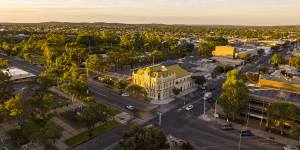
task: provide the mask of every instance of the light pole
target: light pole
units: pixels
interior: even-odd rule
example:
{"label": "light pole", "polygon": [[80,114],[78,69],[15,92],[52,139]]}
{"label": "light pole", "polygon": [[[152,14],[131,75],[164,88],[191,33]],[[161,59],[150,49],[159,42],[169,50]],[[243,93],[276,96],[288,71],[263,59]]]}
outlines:
{"label": "light pole", "polygon": [[158,117],[158,126],[161,126],[162,120],[162,113],[160,109],[160,104],[158,107],[158,113],[157,111]]}
{"label": "light pole", "polygon": [[[250,109],[251,99],[249,99],[248,110],[247,115],[246,126],[246,130],[247,130],[249,122]],[[239,149],[240,150],[241,146],[242,138],[242,132],[244,127],[242,127],[240,133],[239,146],[238,145]]]}
{"label": "light pole", "polygon": [[218,99],[217,97],[215,104],[214,113],[214,117],[217,118],[218,116],[217,111],[217,107]]}
{"label": "light pole", "polygon": [[242,138],[242,134],[241,133],[243,129],[243,126],[241,129],[239,141],[238,150],[240,150],[241,146]]}
{"label": "light pole", "polygon": [[159,119],[158,120],[158,125],[161,126],[162,120],[162,113],[160,112],[158,112]]}

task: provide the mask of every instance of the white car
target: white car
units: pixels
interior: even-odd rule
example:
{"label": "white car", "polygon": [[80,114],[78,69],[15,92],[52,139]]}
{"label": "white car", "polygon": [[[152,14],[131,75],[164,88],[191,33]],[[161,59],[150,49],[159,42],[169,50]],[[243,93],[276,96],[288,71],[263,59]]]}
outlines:
{"label": "white car", "polygon": [[285,147],[284,145],[284,150],[297,150],[299,149],[295,146],[291,145],[286,145]]}
{"label": "white car", "polygon": [[187,111],[194,109],[193,108],[195,107],[192,105],[190,105],[185,108]]}
{"label": "white car", "polygon": [[134,110],[134,106],[129,105],[125,107],[128,109],[129,110]]}
{"label": "white car", "polygon": [[128,97],[130,95],[126,93],[122,93],[121,96],[126,97]]}
{"label": "white car", "polygon": [[206,92],[204,95],[203,99],[206,101],[207,100],[211,98],[212,98],[212,92]]}

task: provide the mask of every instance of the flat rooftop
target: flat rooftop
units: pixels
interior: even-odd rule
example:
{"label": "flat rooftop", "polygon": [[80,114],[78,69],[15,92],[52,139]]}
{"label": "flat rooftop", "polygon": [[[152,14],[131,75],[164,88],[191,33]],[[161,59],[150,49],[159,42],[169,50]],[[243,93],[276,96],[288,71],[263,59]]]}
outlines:
{"label": "flat rooftop", "polygon": [[292,79],[287,79],[282,76],[276,76],[278,77],[268,75],[264,75],[262,78],[262,79],[271,80],[275,81],[288,83],[291,84],[300,84],[300,80],[293,79],[291,78]]}
{"label": "flat rooftop", "polygon": [[265,98],[271,101],[272,100],[279,102],[285,102],[292,103],[296,105],[300,106],[300,93],[295,93],[282,90],[269,88],[250,88],[250,95],[252,95],[260,97]]}
{"label": "flat rooftop", "polygon": [[14,67],[10,67],[6,70],[2,70],[2,72],[7,73],[11,78],[11,80],[17,80],[31,78],[37,76],[33,74],[18,68]]}

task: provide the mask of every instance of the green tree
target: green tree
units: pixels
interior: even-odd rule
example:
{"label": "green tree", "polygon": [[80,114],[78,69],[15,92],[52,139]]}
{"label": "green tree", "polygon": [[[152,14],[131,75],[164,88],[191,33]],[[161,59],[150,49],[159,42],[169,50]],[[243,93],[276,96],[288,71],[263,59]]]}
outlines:
{"label": "green tree", "polygon": [[292,127],[290,131],[290,135],[295,138],[297,138],[300,142],[300,125],[296,123],[292,126]]}
{"label": "green tree", "polygon": [[69,62],[67,63],[69,64],[73,63],[78,64],[82,63],[85,59],[86,58],[87,50],[84,46],[78,43],[69,43],[65,45],[65,54],[64,52],[65,57],[65,61]]}
{"label": "green tree", "polygon": [[1,59],[0,57],[0,103],[4,100],[5,100],[9,99],[12,95],[13,91],[11,78],[8,73],[7,73],[3,71],[8,71],[8,60],[4,59]]}
{"label": "green tree", "polygon": [[192,79],[194,80],[195,84],[199,85],[197,86],[203,86],[201,85],[205,84],[206,80],[204,76],[193,76]]}
{"label": "green tree", "polygon": [[7,113],[9,117],[18,117],[22,114],[23,110],[22,105],[22,100],[20,95],[16,95],[16,96],[4,102],[4,104],[0,104],[0,112],[5,113]]}
{"label": "green tree", "polygon": [[227,117],[227,118],[231,119],[232,117],[233,121],[237,116],[239,114],[244,111],[247,105],[249,98],[249,91],[245,85],[244,86],[244,82],[239,76],[239,71],[235,69],[227,73],[227,79],[224,83],[222,87],[223,90],[219,98],[219,103]]}
{"label": "green tree", "polygon": [[77,65],[73,64],[70,69],[69,71],[64,73],[62,78],[63,82],[63,86],[62,90],[72,96],[72,100],[74,100],[75,97],[79,98],[83,100],[88,96],[87,89],[88,91],[87,82],[87,76],[79,73],[79,67],[78,69]]}
{"label": "green tree", "polygon": [[283,56],[278,54],[274,54],[272,57],[271,62],[272,60],[272,64],[277,66],[284,63],[284,60]]}
{"label": "green tree", "polygon": [[38,126],[38,130],[35,132],[29,134],[29,139],[40,144],[44,146],[45,149],[50,148],[54,145],[57,140],[61,138],[63,129],[59,126],[49,121],[46,124]]}
{"label": "green tree", "polygon": [[143,32],[142,37],[142,38],[144,42],[144,48],[149,51],[150,50],[155,49],[159,49],[161,46],[161,40],[159,36],[155,33],[151,32]]}
{"label": "green tree", "polygon": [[126,81],[122,81],[122,80],[116,83],[119,84],[117,86],[118,88],[123,90],[127,87],[128,83]]}
{"label": "green tree", "polygon": [[192,146],[189,142],[186,142],[182,144],[182,149],[185,150],[194,150],[193,144]]}
{"label": "green tree", "polygon": [[162,52],[156,49],[154,50],[153,50],[151,54],[153,65],[155,64],[155,58],[156,58],[162,55]]}
{"label": "green tree", "polygon": [[267,122],[266,126],[268,127],[271,126],[280,127],[281,133],[282,135],[283,133],[284,123],[286,123],[291,120],[295,120],[297,115],[296,114],[297,109],[295,105],[286,103],[273,103],[268,107],[267,112]]}
{"label": "green tree", "polygon": [[108,65],[107,61],[100,56],[99,56],[95,54],[94,55],[90,55],[86,61],[86,68],[87,72],[90,71],[96,72],[100,73],[98,72],[103,72],[108,70]]}
{"label": "green tree", "polygon": [[135,84],[130,84],[132,85],[128,85],[125,90],[129,93],[136,96],[145,96],[147,94],[146,89],[140,86]]}
{"label": "green tree", "polygon": [[121,47],[127,50],[135,50],[136,42],[135,36],[134,34],[126,33],[127,34],[123,34],[120,38],[120,47]]}
{"label": "green tree", "polygon": [[109,116],[108,112],[106,112],[102,109],[101,108],[98,104],[94,103],[89,103],[88,105],[82,108],[81,109],[78,113],[77,117],[78,119],[79,120],[85,124],[88,129],[90,136],[94,136],[92,134],[91,128],[92,128],[99,122],[103,122],[107,121],[107,120]]}
{"label": "green tree", "polygon": [[8,60],[0,58],[0,70],[7,69],[8,67]]}
{"label": "green tree", "polygon": [[300,56],[294,56],[296,57],[291,57],[289,60],[289,64],[292,66],[296,67],[299,71],[300,69]]}
{"label": "green tree", "polygon": [[198,54],[201,55],[199,56],[203,58],[207,58],[211,56],[212,56],[212,52],[214,48],[214,47],[206,43],[201,43],[198,48]]}
{"label": "green tree", "polygon": [[162,129],[158,128],[151,127],[149,128],[143,128],[139,126],[135,125],[132,125],[124,132],[123,137],[120,142],[120,144],[123,150],[157,150],[168,149],[169,147],[169,145],[167,143],[167,139]]}

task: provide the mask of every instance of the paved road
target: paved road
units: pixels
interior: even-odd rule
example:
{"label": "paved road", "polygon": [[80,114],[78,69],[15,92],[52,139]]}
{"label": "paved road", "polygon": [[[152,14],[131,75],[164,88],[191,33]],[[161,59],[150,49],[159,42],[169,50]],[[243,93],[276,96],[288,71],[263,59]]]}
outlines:
{"label": "paved road", "polygon": [[[198,119],[199,115],[203,113],[203,101],[200,100],[194,103],[194,109],[190,111],[175,109],[164,114],[162,118],[162,126],[167,134],[170,134],[175,136],[192,142],[197,145],[209,150],[238,150],[239,134],[237,130],[229,131],[223,131],[216,125],[214,123],[208,122]],[[262,144],[257,141],[263,139],[256,137],[243,137],[241,147],[242,150],[269,150],[280,149],[283,147],[274,143]],[[152,123],[156,123],[158,119],[154,119]]]}
{"label": "paved road", "polygon": [[[114,92],[110,89],[95,81],[94,82],[92,78],[90,78],[88,83],[89,89],[97,101],[100,102],[111,105],[124,110],[125,111],[127,111],[126,108],[127,105],[131,105],[135,107],[136,109],[141,110],[149,110],[154,108],[155,106],[148,103],[147,102],[137,101],[130,97],[123,97]],[[38,75],[45,70],[43,67],[36,65],[31,64],[23,60],[20,60],[13,56],[7,56],[0,54],[0,58],[4,58],[9,60],[9,64],[10,66],[14,66],[34,74]]]}
{"label": "paved road", "polygon": [[97,101],[111,105],[124,110],[127,111],[126,108],[127,105],[131,105],[135,107],[137,111],[150,111],[150,110],[155,108],[157,106],[149,103],[150,102],[142,101],[137,101],[130,97],[123,97],[119,95],[119,94],[103,84],[97,81],[93,81],[91,78],[88,83],[90,92],[96,98],[96,102]]}

